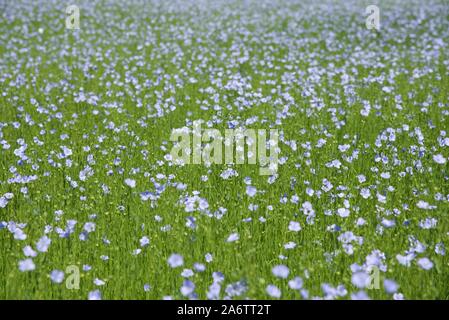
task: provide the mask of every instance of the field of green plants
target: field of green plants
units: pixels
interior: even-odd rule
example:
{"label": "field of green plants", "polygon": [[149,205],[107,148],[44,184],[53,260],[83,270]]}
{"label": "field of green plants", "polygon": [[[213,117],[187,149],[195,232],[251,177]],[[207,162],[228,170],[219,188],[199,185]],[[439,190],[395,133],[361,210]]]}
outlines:
{"label": "field of green plants", "polygon": [[[449,287],[449,141],[449,3],[445,0],[414,1],[298,0],[150,0],[81,0],[70,3],[54,0],[2,0],[0,10],[0,299],[449,299]],[[278,130],[278,169],[271,175],[259,175],[259,164],[183,164],[173,162],[171,134],[177,127],[191,133],[194,121],[203,120],[202,129]],[[367,29],[365,7],[374,4],[380,9],[380,29]],[[68,4],[79,8],[79,29],[67,28],[76,20],[65,12]]]}

